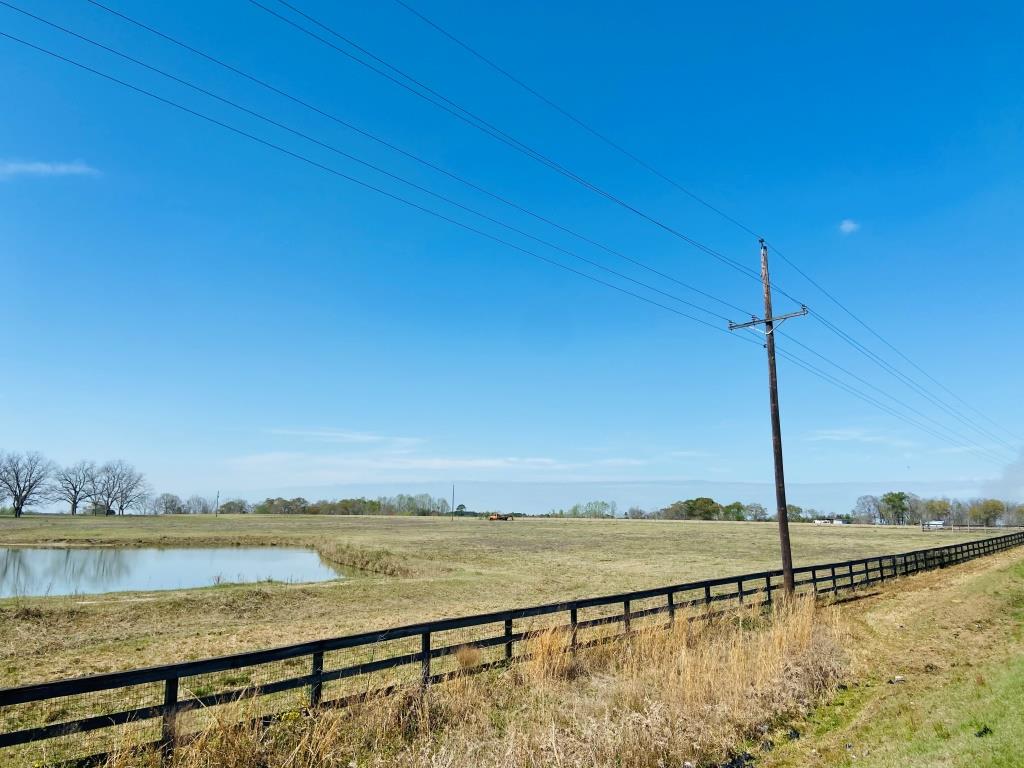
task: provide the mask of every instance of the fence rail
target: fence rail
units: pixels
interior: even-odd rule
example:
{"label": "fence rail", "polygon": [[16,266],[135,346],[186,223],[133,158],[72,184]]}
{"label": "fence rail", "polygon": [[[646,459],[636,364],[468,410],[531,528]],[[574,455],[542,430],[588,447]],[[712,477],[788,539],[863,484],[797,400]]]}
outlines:
{"label": "fence rail", "polygon": [[[781,571],[772,570],[584,599],[440,620],[256,651],[199,660],[0,689],[0,759],[1,763],[66,762],[105,752],[126,742],[157,747],[170,757],[179,739],[211,722],[211,709],[245,698],[259,697],[263,716],[348,704],[405,687],[426,686],[463,674],[483,671],[525,657],[524,642],[543,630],[560,629],[570,633],[572,649],[616,638],[640,626],[662,625],[658,619],[666,615],[670,626],[679,610],[712,605],[724,611],[744,605],[768,605],[782,585]],[[820,594],[839,593],[910,574],[956,564],[1024,544],[1024,531],[1011,534],[910,552],[794,568],[797,592]]]}

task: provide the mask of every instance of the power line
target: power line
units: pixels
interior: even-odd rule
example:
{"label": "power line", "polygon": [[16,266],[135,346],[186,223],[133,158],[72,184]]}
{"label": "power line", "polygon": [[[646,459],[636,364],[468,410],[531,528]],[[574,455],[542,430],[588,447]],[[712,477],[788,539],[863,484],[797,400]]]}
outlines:
{"label": "power line", "polygon": [[270,8],[257,0],[247,0],[252,5],[402,88],[453,115],[460,120],[485,133],[632,213],[752,279],[759,280],[757,273],[734,259],[687,235],[591,182],[498,128],[492,124],[352,41],[323,22],[282,0],[277,1],[298,15],[386,67],[415,85],[415,87],[382,70],[373,64],[338,46],[307,27]]}
{"label": "power line", "polygon": [[[397,4],[482,62],[593,136],[743,231],[755,237],[762,238],[761,234],[700,196],[589,124],[512,73],[431,19],[404,0],[394,0]],[[1020,438],[967,402],[930,374],[858,316],[835,296],[778,249],[772,246],[776,253],[801,276],[856,322],[930,381],[939,387],[958,402],[1017,441],[1024,442],[1024,438]],[[957,419],[1016,451],[1014,446],[957,414]],[[802,303],[777,286],[772,285],[778,292],[797,303]],[[284,0],[278,0],[291,8]],[[948,411],[948,406],[939,405]],[[819,320],[825,319],[817,313]]]}
{"label": "power line", "polygon": [[[4,0],[0,0],[0,4],[59,30],[190,88],[331,151],[393,179],[500,226],[625,280],[727,322],[728,318],[679,297],[581,256],[569,250],[478,211],[370,163],[342,150],[217,94],[76,32],[18,7]],[[980,449],[977,444],[947,428],[937,421],[899,400],[798,341],[793,341],[827,362],[917,414]],[[649,270],[643,263],[628,257],[623,257]],[[724,304],[711,294],[705,294]]]}
{"label": "power line", "polygon": [[[209,55],[176,40],[167,35],[102,4],[96,0],[87,0],[92,4],[106,11],[147,30],[212,61],[264,86],[323,115],[327,116],[360,133],[406,156],[410,157],[426,165],[492,197],[516,209],[524,212],[554,227],[567,232],[580,239],[634,264],[652,273],[669,280],[724,305],[742,312],[743,310],[710,294],[677,279],[659,270],[654,269],[636,259],[625,255],[577,232],[571,230],[510,201],[458,176],[452,174],[448,171],[392,145],[347,122],[334,117],[316,107],[294,97],[280,90]],[[871,352],[826,320],[820,313],[816,313],[816,317],[841,338],[848,343],[853,343],[858,350],[868,355],[871,360],[888,372],[894,375],[938,407],[951,415],[962,423],[999,442],[1013,450],[1013,446],[984,428],[977,425],[973,420],[967,419],[918,384],[890,365],[877,355]],[[404,72],[393,67],[385,61],[352,41],[348,38],[343,36],[284,0],[279,0],[281,4],[303,17],[308,19],[341,39],[348,44],[397,72],[419,86],[429,91],[437,97],[445,100],[455,108],[465,112],[475,119],[480,119],[463,108]],[[365,65],[366,63],[330,43],[319,36],[270,9],[255,0],[250,0],[253,4],[269,13],[273,16],[311,35],[322,42],[349,57]],[[690,195],[746,231],[752,233],[753,231],[730,217],[726,214],[698,196],[669,179],[669,181],[685,191]],[[550,101],[505,71],[489,60],[486,60],[489,65],[493,66],[506,75],[510,77],[539,98]],[[773,285],[775,290],[794,301],[799,303],[797,299],[777,285]],[[827,294],[830,299],[838,303],[838,301],[822,287],[814,282],[815,286]],[[394,78],[371,67],[377,73],[395,82]],[[395,0],[415,14],[416,12],[401,0]],[[804,273],[794,264],[793,266],[807,279],[812,279]],[[783,254],[779,254],[788,263],[793,263]],[[468,49],[470,48],[460,41],[455,41]],[[474,50],[473,53],[482,59],[485,59]],[[530,235],[525,235],[531,239],[538,240]],[[404,88],[409,88],[404,84],[398,82]],[[498,129],[488,123],[489,128]],[[620,150],[629,153],[622,148],[615,145]],[[455,38],[448,33],[443,32],[450,37]],[[511,140],[515,140],[505,134],[504,135]],[[844,306],[844,310],[853,316]],[[573,119],[582,124],[578,119],[573,117]],[[723,316],[710,313],[720,318]],[[638,162],[644,162],[638,158],[636,158]],[[545,241],[540,240],[545,244],[549,244]],[[416,91],[417,95],[423,95]],[[653,172],[658,173],[656,170],[652,169]],[[695,305],[685,302],[691,306]]]}
{"label": "power line", "polygon": [[0,30],[0,36],[47,55],[205,121],[330,174],[497,243],[566,271],[650,304],[722,333],[730,335],[726,329],[662,303],[549,258],[459,220],[340,171],[332,167],[237,127],[92,67],[76,60]]}
{"label": "power line", "polygon": [[[105,51],[187,87],[240,111],[328,150],[392,179],[524,237],[641,287],[727,322],[727,317],[699,305],[582,256],[570,250],[465,205],[453,199],[384,169],[339,148],[202,87],[49,20],[24,10],[4,0],[0,0],[0,4]],[[644,266],[641,262],[630,259],[634,263]]]}
{"label": "power line", "polygon": [[[720,332],[729,333],[725,329],[650,298],[568,266],[427,207],[351,176],[331,167],[224,122],[70,58],[7,33],[0,31],[1,36],[98,76],[106,80],[165,104],[333,175],[500,244],[581,277]],[[908,419],[892,409],[862,395],[852,388],[804,362],[803,367],[820,378],[841,388],[921,429],[945,441],[946,437]],[[758,343],[749,337],[737,337],[750,343]]]}
{"label": "power line", "polygon": [[[830,359],[792,336],[776,329],[776,335],[780,336],[797,345],[848,376],[892,401],[919,417],[935,425],[967,446],[972,446],[976,450],[985,452],[988,457],[1004,463],[1006,459],[962,434],[957,432],[916,408],[900,400],[876,385]],[[942,438],[948,440],[948,437]]]}
{"label": "power line", "polygon": [[[96,0],[86,0],[96,7],[215,64],[340,125],[395,152],[531,217],[660,277],[743,314],[748,314],[744,309],[660,270],[654,268],[607,245],[578,232],[488,189],[420,156],[406,150],[360,127],[224,61],[190,45]],[[6,6],[71,34],[79,35],[6,2],[0,1]],[[125,57],[143,66],[149,66],[130,58]]]}
{"label": "power line", "polygon": [[939,380],[935,378],[890,342],[851,310],[836,297],[811,277],[790,259],[776,249],[778,255],[799,274],[822,293],[845,313],[920,373],[964,406],[968,408],[983,419],[1001,430],[1015,440],[1024,443],[1024,439],[1014,434],[960,397]]}
{"label": "power line", "polygon": [[694,200],[757,239],[762,236],[677,181],[662,172],[605,134],[590,125],[513,74],[503,67],[448,31],[403,0],[394,0],[396,3],[484,63],[574,123],[581,128]]}
{"label": "power line", "polygon": [[1015,446],[964,416],[933,395],[919,384],[859,342],[847,333],[816,313],[812,313],[823,325],[855,349],[878,365],[888,373],[940,409],[967,426],[1002,444],[1012,452],[1016,452]]}

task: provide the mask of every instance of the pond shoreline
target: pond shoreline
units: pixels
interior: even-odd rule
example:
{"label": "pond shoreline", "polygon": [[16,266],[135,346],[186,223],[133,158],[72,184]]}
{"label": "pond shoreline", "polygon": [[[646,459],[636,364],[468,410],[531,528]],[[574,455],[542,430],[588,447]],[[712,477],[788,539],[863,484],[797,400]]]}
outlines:
{"label": "pond shoreline", "polygon": [[158,593],[215,587],[269,584],[304,585],[342,581],[353,577],[351,570],[312,547],[299,545],[285,546],[248,545],[210,546],[116,546],[78,545],[68,542],[51,545],[39,543],[32,546],[0,545],[0,599],[74,597],[128,593]]}

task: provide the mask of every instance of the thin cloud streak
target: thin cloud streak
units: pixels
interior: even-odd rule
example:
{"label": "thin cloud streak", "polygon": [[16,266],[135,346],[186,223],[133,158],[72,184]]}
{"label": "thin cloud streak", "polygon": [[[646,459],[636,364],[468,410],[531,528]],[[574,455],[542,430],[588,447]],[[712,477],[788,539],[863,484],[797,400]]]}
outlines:
{"label": "thin cloud streak", "polygon": [[99,170],[81,161],[63,162],[29,161],[20,161],[0,160],[0,179],[5,179],[24,176],[31,177],[93,176],[99,175]]}
{"label": "thin cloud streak", "polygon": [[382,435],[377,433],[328,428],[300,429],[281,429],[275,428],[263,430],[266,434],[283,437],[297,438],[305,441],[330,444],[379,445],[399,445],[408,446],[420,444],[425,442],[422,438]]}
{"label": "thin cloud streak", "polygon": [[882,433],[873,432],[860,428],[838,428],[818,430],[812,432],[803,438],[805,442],[831,442],[876,444],[887,445],[893,447],[909,447],[915,444],[907,440]]}

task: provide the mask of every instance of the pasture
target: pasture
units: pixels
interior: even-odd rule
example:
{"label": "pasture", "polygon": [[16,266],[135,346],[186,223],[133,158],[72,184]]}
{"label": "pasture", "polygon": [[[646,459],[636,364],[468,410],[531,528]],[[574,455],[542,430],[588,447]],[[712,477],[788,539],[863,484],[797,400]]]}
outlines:
{"label": "pasture", "polygon": [[[262,648],[410,622],[643,588],[776,567],[778,558],[777,531],[773,523],[518,519],[510,523],[471,519],[286,516],[94,518],[42,517],[0,520],[0,546],[307,546],[335,561],[365,570],[349,580],[311,585],[265,584],[219,586],[205,589],[56,598],[11,598],[0,603],[0,685],[9,685]],[[978,533],[924,533],[915,529],[793,525],[794,560],[800,565],[935,546],[985,535]]]}

